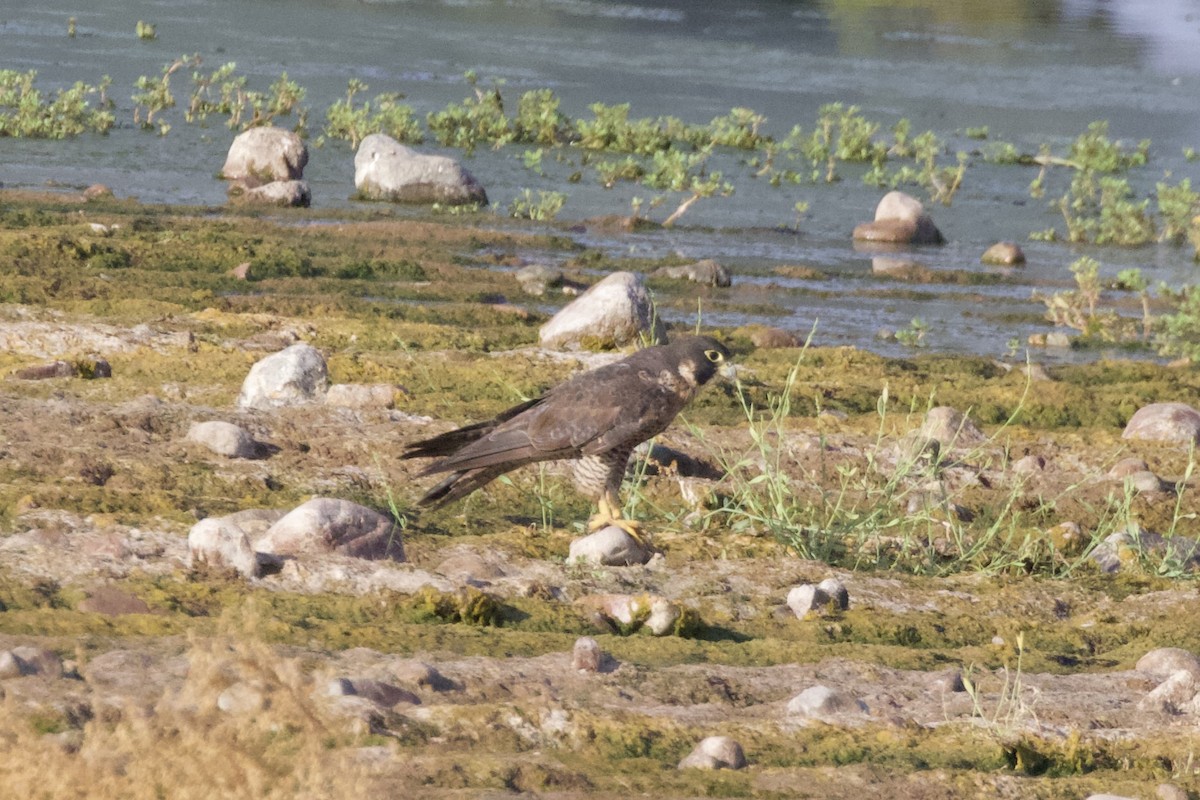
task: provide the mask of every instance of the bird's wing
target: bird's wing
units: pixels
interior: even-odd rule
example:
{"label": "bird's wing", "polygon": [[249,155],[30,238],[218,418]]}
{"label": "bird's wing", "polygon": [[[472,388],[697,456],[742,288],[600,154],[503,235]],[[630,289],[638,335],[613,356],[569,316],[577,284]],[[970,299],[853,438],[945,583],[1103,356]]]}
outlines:
{"label": "bird's wing", "polygon": [[612,369],[588,374],[557,388],[548,398],[553,404],[553,413],[543,412],[529,430],[535,441],[542,447],[572,447],[578,454],[589,455],[635,446],[665,428],[675,416],[681,405],[677,395],[658,380],[656,374],[616,363]]}

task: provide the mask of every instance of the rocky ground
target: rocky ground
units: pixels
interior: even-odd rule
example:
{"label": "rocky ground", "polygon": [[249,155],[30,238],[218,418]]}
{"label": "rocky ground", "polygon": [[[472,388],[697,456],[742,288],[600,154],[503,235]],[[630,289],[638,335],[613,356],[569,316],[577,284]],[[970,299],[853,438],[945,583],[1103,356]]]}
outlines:
{"label": "rocky ground", "polygon": [[[432,514],[411,506],[428,482],[397,455],[405,442],[490,414],[608,356],[568,356],[536,347],[537,312],[524,309],[515,279],[489,268],[554,244],[430,222],[349,223],[295,249],[363,248],[363,264],[419,263],[421,281],[392,280],[368,293],[409,292],[414,311],[357,301],[361,285],[337,288],[328,276],[266,275],[249,289],[226,273],[240,263],[238,217],[195,265],[171,254],[175,238],[194,250],[212,223],[151,209],[103,206],[88,217],[129,232],[93,242],[69,208],[20,199],[28,224],[8,223],[0,247],[12,268],[0,296],[0,598],[0,773],[11,796],[321,796],[385,790],[420,797],[699,797],[860,797],[865,790],[905,797],[1186,797],[1200,790],[1195,757],[1200,699],[1200,628],[1192,618],[1197,503],[1189,447],[1120,437],[1137,408],[1196,395],[1191,368],[1116,363],[1042,371],[1032,384],[1017,366],[976,359],[883,360],[859,351],[758,347],[748,331],[714,331],[735,345],[749,414],[731,387],[713,387],[658,444],[675,450],[675,465],[637,466],[626,488],[658,551],[646,564],[610,566],[566,560],[589,510],[561,468],[528,469],[460,504]],[[267,555],[261,541],[273,522],[315,496],[350,502],[385,515],[405,559],[350,556],[336,549]],[[298,340],[314,345],[336,390],[280,407],[253,408],[237,400],[253,364]],[[199,521],[237,515],[259,557],[243,572],[194,558],[188,537]],[[197,421],[232,422],[253,442],[231,458],[188,436]],[[251,220],[259,235],[250,271],[274,263],[290,230]],[[641,608],[663,610],[670,622],[656,634]],[[795,590],[834,578],[824,599]]]}

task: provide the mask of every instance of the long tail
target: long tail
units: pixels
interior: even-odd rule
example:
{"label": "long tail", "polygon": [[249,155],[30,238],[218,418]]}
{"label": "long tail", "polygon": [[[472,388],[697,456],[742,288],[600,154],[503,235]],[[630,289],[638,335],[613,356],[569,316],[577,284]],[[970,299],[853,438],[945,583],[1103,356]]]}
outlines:
{"label": "long tail", "polygon": [[488,435],[499,425],[536,405],[543,398],[535,398],[505,411],[493,419],[456,429],[425,440],[409,443],[400,458],[424,458],[443,457],[454,454],[462,448]]}
{"label": "long tail", "polygon": [[468,495],[511,469],[503,466],[492,466],[482,468],[453,472],[432,488],[418,501],[418,505],[437,508]]}

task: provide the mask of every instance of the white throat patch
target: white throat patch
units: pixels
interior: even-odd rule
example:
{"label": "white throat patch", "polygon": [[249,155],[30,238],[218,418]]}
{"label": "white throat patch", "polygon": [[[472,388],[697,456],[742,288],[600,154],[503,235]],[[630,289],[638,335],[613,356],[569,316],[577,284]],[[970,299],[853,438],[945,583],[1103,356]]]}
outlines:
{"label": "white throat patch", "polygon": [[694,390],[698,387],[698,382],[696,378],[695,371],[696,364],[690,360],[684,360],[679,364],[678,373],[689,387]]}

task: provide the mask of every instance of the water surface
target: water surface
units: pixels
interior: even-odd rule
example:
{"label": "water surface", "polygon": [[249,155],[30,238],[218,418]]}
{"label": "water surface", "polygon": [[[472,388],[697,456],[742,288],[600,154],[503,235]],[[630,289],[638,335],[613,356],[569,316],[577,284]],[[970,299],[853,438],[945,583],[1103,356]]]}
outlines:
{"label": "water surface", "polygon": [[[1108,119],[1115,138],[1153,140],[1152,165],[1139,180],[1137,191],[1150,197],[1155,179],[1189,177],[1200,185],[1200,164],[1185,160],[1182,148],[1200,145],[1200,4],[1029,0],[986,4],[913,0],[901,2],[602,2],[590,0],[405,0],[398,2],[127,0],[77,5],[59,0],[9,0],[0,11],[0,68],[38,70],[43,91],[111,75],[119,126],[106,136],[86,136],[65,142],[0,139],[0,182],[7,186],[108,184],[118,194],[153,202],[220,205],[226,187],[215,178],[233,135],[214,118],[205,126],[186,124],[176,109],[170,134],[163,138],[132,126],[133,82],[183,54],[200,53],[209,71],[230,60],[261,90],[284,71],[307,90],[313,132],[351,77],[370,83],[370,92],[400,91],[421,115],[467,96],[463,73],[473,69],[486,81],[501,79],[511,104],[527,88],[552,87],[570,116],[585,116],[591,102],[630,102],[632,117],[668,114],[699,124],[744,105],[768,116],[767,132],[781,139],[795,123],[810,128],[822,103],[851,102],[887,127],[904,116],[917,130],[933,129],[955,149],[977,148],[964,129],[987,125],[990,136],[1034,153],[1043,142],[1062,149],[1093,120]],[[929,323],[929,349],[1000,355],[1011,341],[1046,329],[1030,292],[1067,286],[1067,265],[1084,252],[1099,258],[1107,275],[1138,266],[1153,280],[1177,285],[1194,280],[1190,248],[1084,249],[1025,241],[1029,233],[1060,222],[1044,201],[1028,197],[1033,168],[992,166],[975,159],[952,206],[931,209],[951,244],[901,254],[935,271],[980,269],[978,255],[992,242],[1006,238],[1023,243],[1030,266],[993,286],[951,287],[902,284],[872,270],[872,258],[851,246],[852,225],[870,218],[881,191],[861,183],[851,169],[839,185],[766,187],[729,156],[735,196],[699,202],[675,230],[626,236],[580,233],[581,242],[619,254],[715,257],[733,268],[746,292],[775,306],[759,320],[806,333],[817,319],[817,341],[901,354],[905,347],[874,338],[879,328],[903,328],[916,316]],[[574,165],[548,163],[544,177],[522,167],[522,148],[476,153],[466,165],[484,183],[499,213],[525,188],[566,191],[562,220],[628,212],[631,197],[649,195],[645,188],[565,183]],[[316,208],[352,205],[353,153],[341,142],[312,150],[307,175]],[[787,265],[811,266],[827,276],[813,281],[778,277],[774,268]],[[133,33],[139,18],[157,25],[158,39],[143,43]],[[1060,360],[1098,355],[1045,350],[1035,357]],[[796,233],[793,204],[811,204]],[[187,98],[188,76],[178,76],[175,94]],[[70,16],[77,18],[77,38],[65,36]],[[713,322],[744,322],[747,314],[735,314]]]}

